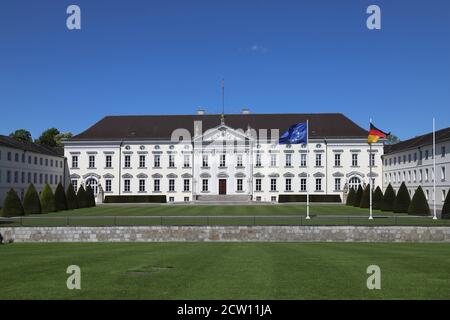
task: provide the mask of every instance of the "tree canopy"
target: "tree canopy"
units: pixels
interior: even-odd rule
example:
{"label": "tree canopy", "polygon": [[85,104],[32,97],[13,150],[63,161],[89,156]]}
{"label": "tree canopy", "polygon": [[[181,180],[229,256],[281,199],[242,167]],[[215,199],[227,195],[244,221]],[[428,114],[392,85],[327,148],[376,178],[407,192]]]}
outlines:
{"label": "tree canopy", "polygon": [[32,137],[31,133],[27,130],[23,129],[18,129],[11,133],[10,134],[9,136],[14,139],[21,142],[32,142]]}

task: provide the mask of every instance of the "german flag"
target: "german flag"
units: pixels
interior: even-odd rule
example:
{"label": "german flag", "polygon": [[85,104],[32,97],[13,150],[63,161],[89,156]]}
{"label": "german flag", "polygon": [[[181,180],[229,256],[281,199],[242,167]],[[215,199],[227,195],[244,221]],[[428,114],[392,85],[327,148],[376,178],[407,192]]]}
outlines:
{"label": "german flag", "polygon": [[368,138],[368,143],[376,143],[379,139],[380,138],[386,138],[391,133],[386,133],[381,130],[377,128],[371,123],[370,124],[370,128]]}

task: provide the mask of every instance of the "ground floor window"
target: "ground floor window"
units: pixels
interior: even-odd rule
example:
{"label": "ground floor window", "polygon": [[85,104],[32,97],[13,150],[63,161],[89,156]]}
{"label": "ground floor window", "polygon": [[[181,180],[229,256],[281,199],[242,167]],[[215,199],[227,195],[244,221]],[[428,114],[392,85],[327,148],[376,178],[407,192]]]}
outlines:
{"label": "ground floor window", "polygon": [[124,182],[124,192],[130,192],[131,190],[130,185],[131,187],[131,181],[129,179],[125,179]]}
{"label": "ground floor window", "polygon": [[94,193],[94,195],[97,195],[98,193],[98,185],[97,180],[93,178],[89,178],[86,182],[86,186],[90,186]]}
{"label": "ground floor window", "polygon": [[340,191],[341,189],[341,179],[339,178],[335,178],[335,191]]}
{"label": "ground floor window", "polygon": [[261,179],[256,179],[256,191],[261,191],[262,189],[261,183]]}
{"label": "ground floor window", "polygon": [[349,181],[349,187],[354,189],[354,190],[358,189],[358,188],[361,184],[361,180],[357,177],[352,177]]}
{"label": "ground floor window", "polygon": [[140,179],[139,182],[139,191],[141,192],[145,192],[146,188],[145,179]]}
{"label": "ground floor window", "polygon": [[285,181],[285,190],[287,191],[291,191],[292,189],[291,179],[289,178],[288,177]]}
{"label": "ground floor window", "polygon": [[322,180],[321,178],[317,178],[316,181],[316,189],[314,190],[318,191],[322,191]]}
{"label": "ground floor window", "polygon": [[203,192],[207,192],[208,190],[208,179],[203,179],[202,182],[202,190]]}
{"label": "ground floor window", "polygon": [[108,179],[106,180],[105,181],[105,191],[107,192],[111,192],[112,190],[112,180]]}
{"label": "ground floor window", "polygon": [[155,179],[154,182],[154,190],[155,192],[159,192],[160,190],[160,181],[159,179]]}
{"label": "ground floor window", "polygon": [[184,179],[184,191],[190,191],[190,180],[188,179]]}
{"label": "ground floor window", "polygon": [[169,197],[169,202],[174,202],[174,197]]}
{"label": "ground floor window", "polygon": [[272,196],[271,199],[272,202],[276,202],[277,199],[276,196]]}
{"label": "ground floor window", "polygon": [[189,197],[184,197],[184,202],[189,202]]}
{"label": "ground floor window", "polygon": [[261,201],[261,196],[257,196],[256,199],[256,201]]}
{"label": "ground floor window", "polygon": [[269,190],[274,191],[278,190],[277,189],[277,183],[276,179],[271,179],[271,189]]}
{"label": "ground floor window", "polygon": [[77,182],[79,181],[75,180],[71,180],[71,183],[76,194],[78,188],[78,184]]}
{"label": "ground floor window", "polygon": [[237,179],[237,191],[243,191],[243,179]]}
{"label": "ground floor window", "polygon": [[301,178],[300,181],[300,191],[306,191],[306,178]]}
{"label": "ground floor window", "polygon": [[169,179],[169,191],[175,191],[175,180],[173,179]]}

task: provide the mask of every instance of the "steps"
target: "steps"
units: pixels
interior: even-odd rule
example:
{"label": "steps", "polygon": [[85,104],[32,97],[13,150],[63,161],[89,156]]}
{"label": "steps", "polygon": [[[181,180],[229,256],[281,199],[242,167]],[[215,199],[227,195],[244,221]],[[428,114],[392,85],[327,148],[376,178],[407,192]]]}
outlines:
{"label": "steps", "polygon": [[196,201],[199,202],[214,202],[218,203],[225,202],[231,202],[235,203],[244,202],[249,202],[250,200],[250,195],[198,195]]}

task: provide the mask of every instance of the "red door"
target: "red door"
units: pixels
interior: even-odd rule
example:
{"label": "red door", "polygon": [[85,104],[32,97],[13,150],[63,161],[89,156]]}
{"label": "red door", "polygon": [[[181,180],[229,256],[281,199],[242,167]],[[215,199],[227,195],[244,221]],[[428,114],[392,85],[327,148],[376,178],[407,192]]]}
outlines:
{"label": "red door", "polygon": [[226,179],[219,179],[219,194],[221,195],[225,195],[226,193]]}

